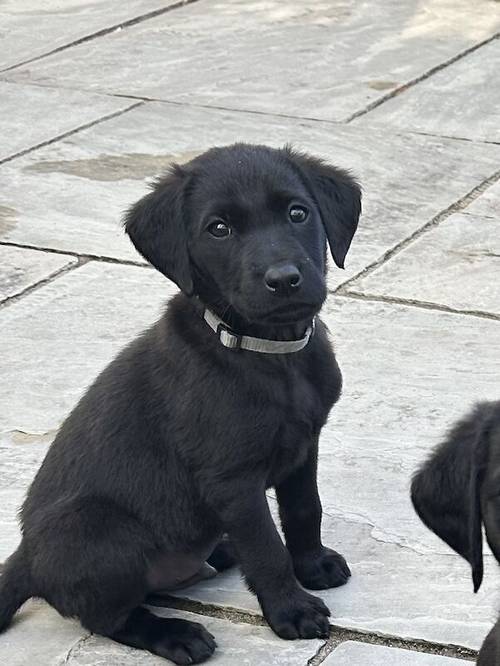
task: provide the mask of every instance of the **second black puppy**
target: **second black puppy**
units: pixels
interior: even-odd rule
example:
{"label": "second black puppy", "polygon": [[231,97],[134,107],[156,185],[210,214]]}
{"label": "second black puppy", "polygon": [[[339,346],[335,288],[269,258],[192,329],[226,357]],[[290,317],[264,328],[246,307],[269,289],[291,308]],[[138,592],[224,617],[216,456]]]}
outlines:
{"label": "second black puppy", "polygon": [[[77,617],[87,629],[184,664],[203,661],[214,651],[214,639],[201,625],[178,619],[160,619],[141,607],[147,595],[184,585],[206,574],[206,561],[221,569],[232,562],[226,541],[220,542],[226,533],[251,589],[256,593],[269,626],[283,639],[326,637],[329,611],[322,601],[302,588],[321,589],[345,584],[350,573],[343,557],[320,542],[321,507],[316,480],[318,435],[341,391],[341,375],[323,325],[317,315],[325,299],[326,245],[328,240],[336,265],[342,266],[360,215],[360,189],[347,173],[294,151],[239,144],[210,150],[183,167],[175,167],[127,214],[126,229],[136,247],[155,267],[178,284],[183,292],[171,301],[163,318],[124,350],[99,376],[63,425],[28,493],[22,512],[23,540],[0,579],[0,630],[6,627],[18,607],[31,596],[43,597],[63,615]],[[265,490],[275,486],[286,543],[285,547],[270,516]]]}

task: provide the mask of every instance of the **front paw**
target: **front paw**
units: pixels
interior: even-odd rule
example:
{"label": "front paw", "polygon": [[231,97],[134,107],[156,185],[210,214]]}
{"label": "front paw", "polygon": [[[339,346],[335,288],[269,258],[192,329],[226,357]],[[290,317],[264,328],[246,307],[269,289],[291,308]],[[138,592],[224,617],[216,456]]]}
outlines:
{"label": "front paw", "polygon": [[350,570],[343,556],[335,551],[325,547],[316,553],[311,553],[298,558],[294,559],[294,569],[297,578],[305,588],[317,590],[326,589],[343,585],[347,582],[351,574]]}
{"label": "front paw", "polygon": [[298,588],[292,594],[280,596],[267,603],[262,605],[265,618],[275,633],[282,638],[291,640],[301,638],[327,638],[329,634],[329,623],[327,618],[331,613],[322,600]]}

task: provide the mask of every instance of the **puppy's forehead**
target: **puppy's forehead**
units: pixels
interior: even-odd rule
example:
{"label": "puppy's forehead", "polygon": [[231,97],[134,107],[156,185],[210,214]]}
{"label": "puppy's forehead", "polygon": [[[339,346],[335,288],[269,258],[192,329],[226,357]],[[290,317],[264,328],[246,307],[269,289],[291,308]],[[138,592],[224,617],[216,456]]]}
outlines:
{"label": "puppy's forehead", "polygon": [[307,196],[307,189],[293,166],[280,151],[270,149],[241,151],[229,148],[207,153],[198,159],[193,172],[194,178],[193,193],[197,201],[205,203],[211,201],[226,201],[243,205],[256,205],[260,202],[264,204],[275,195],[284,197]]}

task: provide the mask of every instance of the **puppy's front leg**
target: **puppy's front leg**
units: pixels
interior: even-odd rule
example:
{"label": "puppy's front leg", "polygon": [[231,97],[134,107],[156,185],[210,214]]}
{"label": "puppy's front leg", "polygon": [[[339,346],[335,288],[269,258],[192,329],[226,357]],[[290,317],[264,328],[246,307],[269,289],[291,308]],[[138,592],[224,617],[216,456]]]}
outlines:
{"label": "puppy's front leg", "polygon": [[256,491],[245,484],[236,484],[232,495],[226,495],[223,504],[219,503],[218,511],[229,537],[234,545],[244,574],[251,590],[257,595],[265,617],[274,632],[281,637],[287,639],[327,637],[329,633],[329,624],[327,618],[330,612],[322,601],[302,589],[298,584],[294,574],[291,559],[277,531],[267,503],[264,487]]}
{"label": "puppy's front leg", "polygon": [[312,446],[306,462],[276,487],[282,525],[288,549],[292,557],[295,573],[299,581],[308,589],[325,589],[342,585],[346,583],[351,574],[343,555],[322,545],[321,538],[321,525],[322,509],[317,486],[317,439]]}

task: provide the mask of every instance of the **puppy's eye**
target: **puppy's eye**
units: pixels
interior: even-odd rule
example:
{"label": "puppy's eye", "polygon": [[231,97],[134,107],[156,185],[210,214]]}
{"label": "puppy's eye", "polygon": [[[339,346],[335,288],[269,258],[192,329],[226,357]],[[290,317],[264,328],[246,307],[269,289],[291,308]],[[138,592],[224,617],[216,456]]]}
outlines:
{"label": "puppy's eye", "polygon": [[309,215],[309,210],[304,206],[295,204],[290,207],[289,212],[289,216],[291,221],[295,223],[301,223],[306,221]]}
{"label": "puppy's eye", "polygon": [[207,231],[213,236],[217,238],[223,238],[229,236],[232,232],[231,227],[225,222],[221,219],[216,219],[207,227]]}

